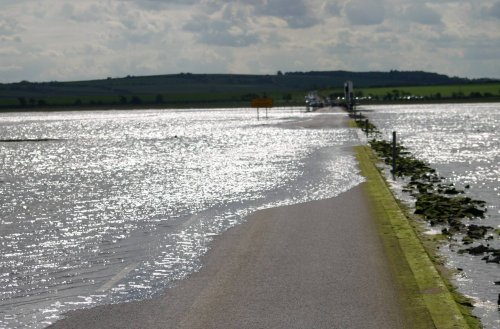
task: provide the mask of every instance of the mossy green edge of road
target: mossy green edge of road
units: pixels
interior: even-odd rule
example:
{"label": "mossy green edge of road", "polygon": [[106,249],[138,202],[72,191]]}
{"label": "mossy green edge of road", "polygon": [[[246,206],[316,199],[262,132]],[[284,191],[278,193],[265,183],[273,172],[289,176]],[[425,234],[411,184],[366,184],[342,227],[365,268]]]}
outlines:
{"label": "mossy green edge of road", "polygon": [[376,166],[377,157],[368,146],[356,146],[355,150],[362,174],[366,179],[365,188],[371,202],[381,237],[393,272],[398,286],[401,292],[402,302],[409,321],[408,327],[425,329],[432,328],[442,329],[449,328],[482,328],[478,319],[471,315],[466,307],[458,304],[455,298],[460,299],[451,286],[440,274],[407,217],[404,211],[399,205],[379,170]]}

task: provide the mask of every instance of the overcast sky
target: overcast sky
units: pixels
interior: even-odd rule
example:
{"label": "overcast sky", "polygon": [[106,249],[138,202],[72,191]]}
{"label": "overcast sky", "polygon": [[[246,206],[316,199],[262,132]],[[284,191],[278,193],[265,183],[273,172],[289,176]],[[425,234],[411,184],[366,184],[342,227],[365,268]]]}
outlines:
{"label": "overcast sky", "polygon": [[196,73],[241,73],[274,74],[278,71],[343,70],[361,71],[374,70],[422,70],[470,78],[487,77],[500,78],[500,0],[434,0],[243,0],[239,1],[203,0],[0,0],[0,82],[71,80],[187,72]]}

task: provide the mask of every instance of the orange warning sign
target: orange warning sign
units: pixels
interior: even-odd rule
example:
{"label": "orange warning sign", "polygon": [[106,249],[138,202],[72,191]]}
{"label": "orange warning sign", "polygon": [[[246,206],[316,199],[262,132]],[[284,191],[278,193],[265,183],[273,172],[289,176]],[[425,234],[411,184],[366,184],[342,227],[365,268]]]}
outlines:
{"label": "orange warning sign", "polygon": [[255,108],[271,108],[273,105],[273,99],[269,98],[256,98],[251,101],[251,106]]}

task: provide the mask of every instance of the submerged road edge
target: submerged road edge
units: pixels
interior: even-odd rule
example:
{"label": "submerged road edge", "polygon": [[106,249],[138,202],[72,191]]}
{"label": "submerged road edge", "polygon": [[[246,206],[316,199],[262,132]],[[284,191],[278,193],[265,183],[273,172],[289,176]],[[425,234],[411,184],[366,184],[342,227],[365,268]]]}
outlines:
{"label": "submerged road edge", "polygon": [[366,179],[364,186],[372,207],[380,231],[380,235],[393,271],[405,303],[404,307],[415,328],[435,328],[439,329],[458,328],[482,328],[480,322],[463,306],[459,305],[450,289],[450,285],[441,275],[411,224],[405,212],[398,204],[383,175],[376,166],[378,159],[369,146],[358,146],[354,148],[361,172]]}

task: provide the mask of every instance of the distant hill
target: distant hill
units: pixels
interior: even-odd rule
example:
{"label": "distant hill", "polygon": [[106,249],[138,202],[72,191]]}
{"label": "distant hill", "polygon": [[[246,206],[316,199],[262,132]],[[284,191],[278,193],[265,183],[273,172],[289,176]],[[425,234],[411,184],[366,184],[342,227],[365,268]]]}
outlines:
{"label": "distant hill", "polygon": [[199,95],[195,98],[199,101],[221,100],[213,95],[232,94],[227,100],[239,101],[258,95],[273,93],[281,93],[323,89],[342,88],[344,81],[352,80],[356,88],[365,87],[388,87],[434,85],[449,85],[475,83],[493,81],[488,79],[476,80],[454,77],[450,77],[441,74],[418,71],[362,72],[336,71],[313,71],[311,72],[279,72],[275,75],[212,74],[196,74],[186,73],[151,76],[129,76],[122,78],[110,78],[99,80],[64,82],[48,82],[38,83],[23,81],[18,83],[0,84],[0,107],[6,107],[14,105],[22,107],[28,106],[104,104],[128,104],[139,103],[147,98],[147,103],[158,103],[183,101],[182,94]]}

